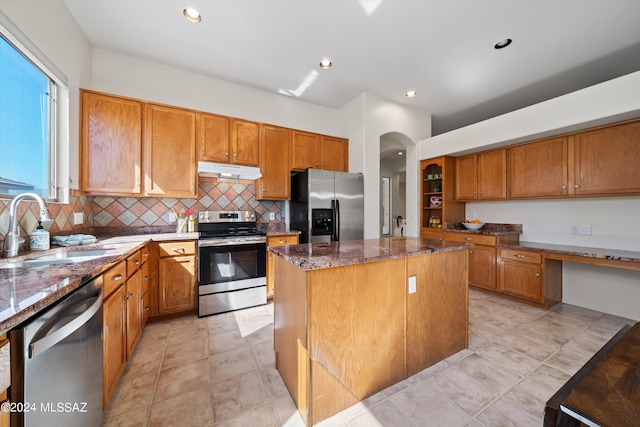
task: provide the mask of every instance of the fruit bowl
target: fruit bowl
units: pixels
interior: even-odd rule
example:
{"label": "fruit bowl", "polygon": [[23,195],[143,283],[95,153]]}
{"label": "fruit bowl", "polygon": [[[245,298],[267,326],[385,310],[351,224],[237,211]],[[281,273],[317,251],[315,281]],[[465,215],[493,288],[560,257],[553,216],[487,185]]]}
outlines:
{"label": "fruit bowl", "polygon": [[473,223],[463,222],[464,227],[470,230],[478,230],[482,228],[485,224],[483,223]]}

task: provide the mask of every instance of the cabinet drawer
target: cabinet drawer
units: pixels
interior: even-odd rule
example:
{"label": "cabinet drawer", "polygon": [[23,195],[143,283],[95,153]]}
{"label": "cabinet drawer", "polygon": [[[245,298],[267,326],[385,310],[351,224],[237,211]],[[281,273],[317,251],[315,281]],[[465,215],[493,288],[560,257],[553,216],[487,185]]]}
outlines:
{"label": "cabinet drawer", "polygon": [[267,246],[277,246],[294,245],[298,244],[298,235],[282,235],[280,236],[267,236]]}
{"label": "cabinet drawer", "polygon": [[143,264],[149,259],[150,255],[150,248],[149,243],[142,248],[140,252],[141,256],[141,264]]}
{"label": "cabinet drawer", "polygon": [[105,298],[109,295],[125,282],[126,278],[127,266],[127,261],[122,261],[110,270],[104,274],[104,292]]}
{"label": "cabinet drawer", "polygon": [[501,249],[499,255],[501,259],[510,260],[529,263],[536,264],[541,264],[541,252],[536,252],[523,250]]}
{"label": "cabinet drawer", "polygon": [[192,241],[183,241],[179,242],[169,242],[159,243],[159,257],[176,256],[193,255],[196,251],[196,242]]}
{"label": "cabinet drawer", "polygon": [[468,243],[472,243],[480,245],[495,246],[497,242],[496,236],[490,235],[481,235],[477,234],[467,233],[445,232],[445,240],[460,242]]}
{"label": "cabinet drawer", "polygon": [[135,271],[137,271],[141,263],[141,253],[140,251],[136,251],[135,253],[131,255],[126,259],[127,267],[127,277],[132,275]]}

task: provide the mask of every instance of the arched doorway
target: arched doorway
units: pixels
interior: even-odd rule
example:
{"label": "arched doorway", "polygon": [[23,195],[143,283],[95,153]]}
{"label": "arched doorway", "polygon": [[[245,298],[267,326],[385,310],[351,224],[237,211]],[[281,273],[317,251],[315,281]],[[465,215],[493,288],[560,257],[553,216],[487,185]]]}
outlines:
{"label": "arched doorway", "polygon": [[392,132],[380,136],[380,226],[380,237],[401,236],[407,236],[406,220],[408,215],[407,196],[407,163],[408,152],[413,152],[416,144],[403,134]]}

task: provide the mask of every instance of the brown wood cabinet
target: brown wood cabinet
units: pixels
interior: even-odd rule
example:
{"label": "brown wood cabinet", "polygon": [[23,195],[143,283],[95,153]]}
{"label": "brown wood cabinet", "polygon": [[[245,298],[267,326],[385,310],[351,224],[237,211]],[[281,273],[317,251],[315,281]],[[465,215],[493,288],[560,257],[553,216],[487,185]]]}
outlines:
{"label": "brown wood cabinet", "polygon": [[504,294],[521,298],[543,308],[548,308],[562,301],[562,260],[546,258],[538,249],[516,248],[499,248],[498,253],[498,291]]}
{"label": "brown wood cabinet", "polygon": [[134,100],[91,92],[82,91],[81,118],[81,190],[86,193],[95,194],[129,195],[141,195],[142,147],[143,130],[142,132],[143,103]]}
{"label": "brown wood cabinet", "polygon": [[256,180],[256,200],[288,200],[290,197],[290,171],[289,152],[291,133],[289,129],[268,125],[263,125],[261,130],[260,147],[260,151],[261,155],[260,166],[262,177]]}
{"label": "brown wood cabinet", "polygon": [[106,408],[126,364],[127,358],[125,307],[126,288],[124,284],[126,279],[126,262],[123,261],[104,274],[104,291],[105,298],[103,304],[103,408]]}
{"label": "brown wood cabinet", "polygon": [[291,155],[291,169],[296,170],[304,170],[308,168],[312,168],[348,172],[348,140],[346,139],[300,131],[292,130]]}
{"label": "brown wood cabinet", "polygon": [[196,308],[196,270],[195,241],[177,241],[175,242],[163,242],[158,244],[159,254],[158,307],[158,314],[160,315],[192,311]]}
{"label": "brown wood cabinet", "polygon": [[[0,403],[8,402],[8,389],[11,384],[11,368],[10,347],[11,345],[5,332],[4,334],[0,335]],[[10,411],[0,411],[0,427],[10,427]]]}
{"label": "brown wood cabinet", "polygon": [[184,198],[197,198],[197,179],[195,141],[195,111],[152,104],[146,104],[145,169],[145,194],[153,196],[158,196]]}
{"label": "brown wood cabinet", "polygon": [[507,149],[508,162],[509,198],[529,198],[566,196],[568,192],[568,137],[558,137],[531,143],[514,146]]}
{"label": "brown wood cabinet", "polygon": [[573,155],[575,163],[574,180],[574,194],[580,196],[640,193],[640,121],[635,121],[575,134],[574,139],[574,151]]}
{"label": "brown wood cabinet", "polygon": [[127,348],[127,360],[131,357],[141,334],[142,328],[142,301],[140,296],[142,293],[142,287],[141,274],[140,270],[136,270],[127,280],[126,285],[126,294],[125,298],[126,312],[126,326]]}
{"label": "brown wood cabinet", "polygon": [[[422,160],[420,166],[421,183],[420,187],[421,197],[421,216],[420,220],[421,228],[420,235],[424,238],[442,239],[442,227],[445,222],[460,222],[465,220],[465,204],[454,201],[455,177],[455,168],[456,158],[444,156],[437,158]],[[441,202],[438,207],[438,202],[432,201],[432,197],[440,198]],[[437,220],[432,222],[432,218]]]}
{"label": "brown wood cabinet", "polygon": [[141,262],[142,264],[140,268],[141,276],[141,295],[140,295],[142,315],[141,322],[141,327],[143,330],[151,313],[151,307],[150,290],[152,285],[151,262],[148,262],[151,256],[150,243],[141,249]]}
{"label": "brown wood cabinet", "polygon": [[[299,235],[290,235],[271,235],[267,236],[267,243],[266,241],[267,248],[271,246],[281,246],[294,245],[298,244],[299,239]],[[272,300],[274,293],[274,289],[273,260],[275,255],[267,250],[266,276],[267,298]]]}
{"label": "brown wood cabinet", "polygon": [[199,160],[251,166],[259,166],[259,123],[206,113],[197,112],[197,122],[199,150]]}
{"label": "brown wood cabinet", "polygon": [[444,235],[445,240],[470,243],[476,245],[469,252],[469,284],[478,287],[495,291],[497,288],[497,256],[496,245],[500,243],[518,243],[519,239],[519,235],[515,234],[501,235],[484,235],[477,233],[454,232],[448,231]]}
{"label": "brown wood cabinet", "polygon": [[499,149],[460,157],[456,158],[456,200],[461,201],[484,200],[495,200],[506,199],[507,195],[506,172],[506,149]]}

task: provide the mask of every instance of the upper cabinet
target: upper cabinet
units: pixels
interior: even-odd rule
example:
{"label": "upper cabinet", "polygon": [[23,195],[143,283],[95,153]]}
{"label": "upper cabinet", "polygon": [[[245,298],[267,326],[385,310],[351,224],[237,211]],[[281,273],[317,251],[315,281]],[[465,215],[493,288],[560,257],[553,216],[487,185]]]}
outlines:
{"label": "upper cabinet", "polygon": [[327,136],[294,130],[292,131],[291,152],[291,169],[298,170],[304,170],[308,168],[312,168],[339,171],[348,171],[348,139]]}
{"label": "upper cabinet", "polygon": [[143,103],[132,100],[89,92],[82,92],[81,121],[82,130],[81,141],[81,168],[82,172],[81,187],[83,192],[95,194],[142,195],[141,181],[143,124]]}
{"label": "upper cabinet", "polygon": [[289,150],[291,135],[291,130],[284,128],[268,125],[263,125],[260,141],[261,146],[260,150],[261,154],[260,169],[263,177],[256,181],[256,199],[261,200],[288,200],[290,197],[290,177]]}
{"label": "upper cabinet", "polygon": [[182,198],[193,198],[197,196],[195,143],[196,125],[196,112],[189,110],[152,104],[147,104],[146,113],[145,162],[145,191],[146,195]]}
{"label": "upper cabinet", "polygon": [[508,157],[508,168],[509,194],[511,198],[528,198],[564,196],[568,194],[568,137],[558,137],[541,141],[514,146],[507,149]]}
{"label": "upper cabinet", "polygon": [[205,113],[197,113],[198,142],[200,147],[199,160],[251,166],[259,166],[259,127],[258,123]]}
{"label": "upper cabinet", "polygon": [[592,195],[640,193],[640,121],[634,121],[591,131],[579,133],[574,136],[573,156],[574,160],[574,179],[573,188],[574,194],[587,196]]}
{"label": "upper cabinet", "polygon": [[460,157],[456,158],[456,200],[461,201],[484,200],[493,200],[506,199],[507,195],[506,174],[506,149],[499,149]]}

